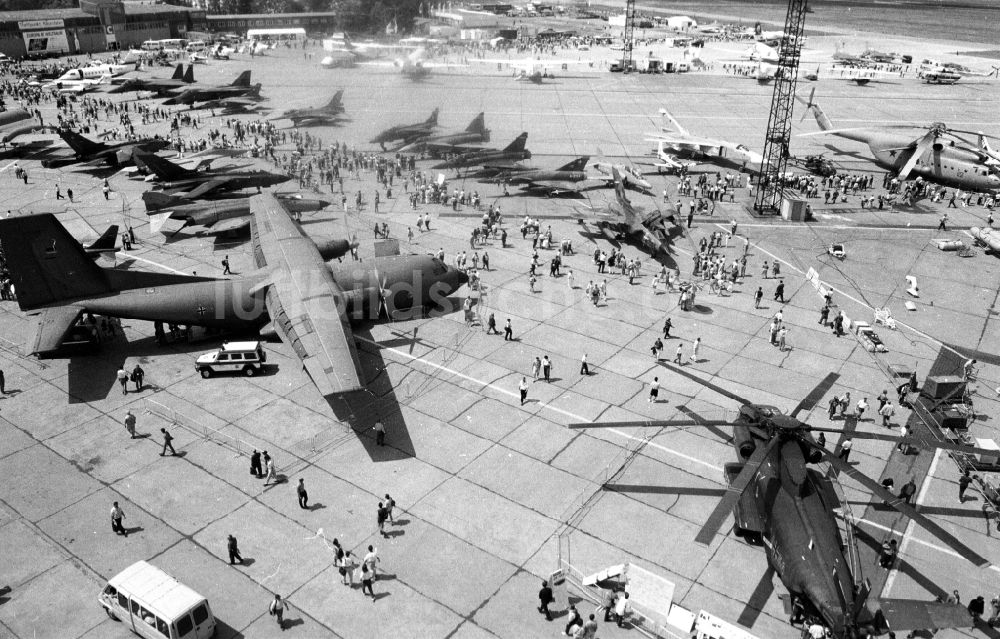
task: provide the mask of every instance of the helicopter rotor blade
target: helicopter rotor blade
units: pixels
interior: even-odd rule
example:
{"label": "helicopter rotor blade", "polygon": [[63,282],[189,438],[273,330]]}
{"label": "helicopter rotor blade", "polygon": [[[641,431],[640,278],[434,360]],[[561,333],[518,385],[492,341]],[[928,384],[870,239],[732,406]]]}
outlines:
{"label": "helicopter rotor blade", "polygon": [[773,437],[766,445],[756,448],[754,452],[746,462],[742,470],[728,487],[725,495],[718,503],[695,538],[696,542],[703,545],[709,545],[722,524],[732,512],[744,492],[772,449],[781,441],[781,437]]}
{"label": "helicopter rotor blade", "polygon": [[644,421],[636,420],[634,421],[608,422],[593,422],[571,423],[566,426],[570,429],[577,430],[607,428],[652,427],[658,427],[656,428],[678,426],[686,427],[697,426],[731,426],[732,422],[724,420],[646,420]]}
{"label": "helicopter rotor blade", "polygon": [[956,444],[951,442],[933,441],[915,438],[908,438],[904,439],[894,435],[853,431],[842,429],[819,427],[809,427],[810,432],[825,432],[846,434],[852,439],[858,439],[884,441],[898,443],[904,442],[908,445],[927,450],[939,449],[964,453],[970,455],[995,455],[996,451],[980,448],[962,444]]}
{"label": "helicopter rotor blade", "polygon": [[811,410],[829,391],[839,378],[839,374],[830,372],[805,398],[804,397],[789,415],[794,418],[803,410],[807,412]]}
{"label": "helicopter rotor blade", "polygon": [[707,420],[703,419],[696,413],[685,405],[680,405],[678,410],[692,419],[696,425],[702,426],[724,441],[728,443],[733,441],[732,436],[718,429],[717,426],[734,426],[732,422],[715,423],[722,420]]}
{"label": "helicopter rotor blade", "polygon": [[661,361],[660,365],[669,370],[702,385],[718,394],[737,402],[742,405],[752,405],[753,403],[746,399],[713,383],[703,379],[681,368],[676,367]]}
{"label": "helicopter rotor blade", "polygon": [[930,130],[923,136],[919,140],[915,149],[910,157],[899,172],[898,179],[901,181],[905,181],[914,167],[936,138],[937,130]]}
{"label": "helicopter rotor blade", "polygon": [[901,499],[887,490],[878,482],[857,470],[847,462],[817,446],[816,449],[822,452],[825,460],[842,473],[847,475],[866,488],[876,496],[886,502],[888,506],[908,517],[918,525],[961,556],[978,567],[983,568],[992,563],[963,544],[956,538]]}

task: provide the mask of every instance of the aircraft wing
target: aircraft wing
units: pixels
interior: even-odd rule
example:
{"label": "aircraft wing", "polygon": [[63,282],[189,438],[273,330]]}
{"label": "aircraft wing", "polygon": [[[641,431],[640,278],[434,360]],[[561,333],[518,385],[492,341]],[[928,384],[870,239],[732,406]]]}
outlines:
{"label": "aircraft wing", "polygon": [[185,197],[189,199],[196,199],[212,191],[226,183],[229,179],[225,178],[214,178],[206,181],[200,184],[192,190],[186,193]]}
{"label": "aircraft wing", "polygon": [[960,604],[902,599],[879,599],[882,614],[890,630],[897,632],[915,630],[933,631],[937,629],[950,628],[969,628],[975,626],[973,619],[966,608]]}
{"label": "aircraft wing", "polygon": [[212,233],[224,233],[240,231],[246,229],[249,225],[249,218],[245,217],[237,217],[216,222],[209,227]]}
{"label": "aircraft wing", "polygon": [[41,311],[37,328],[30,351],[31,354],[51,352],[58,349],[69,331],[75,324],[85,309],[79,306],[66,306],[47,308]]}
{"label": "aircraft wing", "polygon": [[530,182],[527,186],[532,189],[538,189],[547,191],[552,194],[565,193],[576,193],[599,186],[604,186],[608,183],[606,179],[601,179],[594,178],[577,181],[555,180],[543,180]]}
{"label": "aircraft wing", "polygon": [[345,311],[344,293],[333,278],[314,243],[306,236],[272,194],[253,196],[250,201],[252,218],[251,229],[254,244],[260,247],[257,266],[271,269],[271,277],[265,284],[267,309],[276,332],[293,348],[320,392],[325,396],[353,391],[363,388],[359,374],[360,365],[354,340]]}

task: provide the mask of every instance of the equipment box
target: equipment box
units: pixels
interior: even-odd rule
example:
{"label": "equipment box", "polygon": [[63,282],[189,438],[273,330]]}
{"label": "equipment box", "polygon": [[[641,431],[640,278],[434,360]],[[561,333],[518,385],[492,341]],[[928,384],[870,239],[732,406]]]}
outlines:
{"label": "equipment box", "polygon": [[944,375],[940,376],[927,376],[921,392],[924,396],[934,400],[958,402],[962,401],[964,393],[965,383],[962,377],[951,375]]}

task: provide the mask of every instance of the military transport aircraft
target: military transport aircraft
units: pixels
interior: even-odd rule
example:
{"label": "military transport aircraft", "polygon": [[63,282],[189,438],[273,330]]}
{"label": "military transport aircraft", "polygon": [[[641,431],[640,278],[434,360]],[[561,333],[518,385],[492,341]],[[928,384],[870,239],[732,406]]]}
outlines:
{"label": "military transport aircraft", "polygon": [[485,128],[484,113],[480,112],[471,122],[464,131],[448,134],[430,135],[405,145],[397,150],[404,153],[419,153],[425,151],[437,156],[450,153],[461,153],[482,150],[482,147],[474,146],[479,143],[490,142],[490,131]]}
{"label": "military transport aircraft", "polygon": [[245,276],[223,279],[168,273],[101,268],[93,262],[52,213],[0,219],[0,241],[22,310],[38,316],[37,332],[28,350],[39,355],[58,354],[63,339],[85,313],[114,317],[226,329],[256,329],[275,333],[291,346],[323,396],[333,396],[364,388],[350,322],[371,319],[424,305],[429,307],[446,303],[448,296],[468,281],[467,275],[430,256],[390,256],[342,265],[333,260],[350,250],[346,239],[315,244],[270,193],[252,198],[251,237],[257,270]]}
{"label": "military transport aircraft", "polygon": [[379,144],[384,152],[386,143],[401,140],[404,146],[420,139],[430,136],[434,129],[438,126],[437,122],[438,118],[439,109],[435,108],[430,116],[423,122],[407,125],[397,125],[378,133],[369,143]]}
{"label": "military transport aircraft", "polygon": [[[971,627],[976,624],[962,605],[906,599],[871,599],[871,584],[863,577],[854,542],[852,526],[848,526],[848,544],[843,541],[834,512],[843,507],[831,485],[835,477],[810,466],[822,462],[858,482],[886,505],[914,521],[963,559],[980,568],[990,563],[888,489],[818,443],[812,436],[813,432],[847,433],[849,438],[904,442],[895,436],[845,429],[812,427],[795,416],[811,409],[826,394],[840,376],[831,372],[788,415],[774,407],[755,404],[682,368],[660,362],[670,372],[685,377],[741,404],[735,420],[704,420],[700,419],[569,424],[570,429],[645,426],[675,428],[680,426],[730,429],[739,462],[725,465],[728,488],[695,538],[696,543],[709,545],[730,513],[735,514],[735,534],[763,543],[769,567],[776,572],[791,595],[804,605],[807,618],[821,620],[837,638],[855,639],[892,630],[896,632],[951,627]],[[904,441],[914,448],[955,450],[974,455],[984,450],[945,442],[923,440],[913,436]],[[670,493],[668,487],[609,484],[606,489],[622,492]]]}
{"label": "military transport aircraft", "polygon": [[178,94],[164,101],[162,105],[189,105],[200,102],[240,97],[260,97],[261,83],[250,85],[251,71],[246,70],[229,85],[207,86],[197,86],[186,88]]}
{"label": "military transport aircraft", "polygon": [[272,118],[272,120],[285,119],[290,119],[295,127],[302,127],[335,124],[345,110],[342,103],[343,89],[336,92],[328,103],[324,106],[313,108],[301,108],[288,110]]}
{"label": "military transport aircraft", "polygon": [[[189,226],[202,226],[214,233],[239,233],[249,229],[249,218],[251,213],[249,196],[244,196],[195,201],[157,191],[145,191],[142,196],[150,222],[150,230],[155,233],[161,231],[167,219],[177,219],[185,221],[173,234]],[[302,198],[296,194],[275,194],[276,199],[290,213],[297,216],[304,212],[319,211],[329,206],[330,202],[323,200]]]}
{"label": "military transport aircraft", "polygon": [[520,160],[530,159],[532,153],[524,148],[528,134],[524,132],[503,149],[484,149],[476,150],[454,156],[432,167],[434,169],[458,168],[484,165],[489,164],[495,166],[506,164],[513,164]]}
{"label": "military transport aircraft", "polygon": [[[802,134],[798,137],[832,135],[867,144],[877,165],[894,172],[900,181],[915,175],[932,182],[969,191],[984,192],[997,192],[1000,188],[1000,168],[997,157],[985,142],[987,138],[1000,139],[977,132],[950,129],[943,123],[934,123],[927,127],[912,125],[894,125],[874,127],[836,128],[814,99],[815,88],[805,103],[822,130],[818,132]],[[898,131],[927,129],[919,138]],[[966,139],[962,135],[978,136],[977,142]]]}
{"label": "military transport aircraft", "polygon": [[620,237],[645,250],[654,258],[672,268],[676,268],[676,263],[669,250],[672,235],[682,232],[672,214],[664,214],[655,209],[649,212],[632,204],[626,195],[622,177],[617,168],[613,168],[612,173],[615,186],[615,200],[602,210],[576,211],[580,216],[579,222],[583,223],[588,219],[596,219],[598,229],[612,242],[617,242]]}
{"label": "military transport aircraft", "polygon": [[166,159],[153,154],[139,152],[139,159],[157,176],[160,186],[170,194],[175,195],[183,192],[185,199],[194,199],[211,194],[255,187],[259,189],[282,183],[290,179],[289,175],[281,174],[260,170],[252,170],[244,171],[225,167],[200,171],[183,168]]}
{"label": "military transport aircraft", "polygon": [[711,163],[737,169],[748,168],[752,165],[760,165],[763,160],[762,155],[750,150],[744,145],[722,140],[694,135],[687,130],[665,109],[660,109],[660,113],[672,123],[673,128],[662,128],[663,133],[653,133],[648,140],[658,144],[657,152],[664,165],[668,164],[666,158],[672,158],[675,163],[678,158],[707,161]]}
{"label": "military transport aircraft", "polygon": [[111,89],[108,93],[120,93],[140,91],[150,91],[160,95],[164,95],[185,87],[195,82],[193,73],[194,69],[193,65],[189,65],[185,73],[182,63],[177,65],[171,78],[128,78],[121,84]]}
{"label": "military transport aircraft", "polygon": [[110,143],[95,142],[72,131],[60,129],[58,134],[74,152],[75,156],[71,158],[63,157],[44,159],[41,163],[44,168],[55,168],[80,163],[93,166],[102,165],[117,167],[133,162],[133,153],[144,152],[152,153],[162,149],[169,145],[170,140],[153,137],[132,141]]}

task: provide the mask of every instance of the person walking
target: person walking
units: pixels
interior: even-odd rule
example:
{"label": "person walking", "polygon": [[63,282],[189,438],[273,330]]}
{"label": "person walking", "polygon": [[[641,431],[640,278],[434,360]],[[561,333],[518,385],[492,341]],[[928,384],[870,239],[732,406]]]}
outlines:
{"label": "person walking", "polygon": [[898,497],[903,499],[905,503],[909,505],[916,492],[916,485],[913,479],[911,478],[901,487]]}
{"label": "person walking", "polygon": [[131,440],[136,438],[136,433],[135,429],[136,423],[136,418],[131,410],[127,410],[124,420],[125,429],[129,432]]}
{"label": "person walking", "polygon": [[160,456],[165,456],[168,448],[170,449],[172,457],[176,455],[176,452],[172,444],[172,440],[173,438],[170,434],[165,428],[161,428],[160,430],[163,435],[163,447]]}
{"label": "person walking", "polygon": [[531,373],[533,377],[533,381],[538,381],[539,373],[541,369],[541,359],[536,356],[532,363],[531,369]]}
{"label": "person walking", "polygon": [[775,289],[774,296],[774,300],[781,303],[785,303],[784,292],[784,282],[780,281],[777,285]]}
{"label": "person walking", "polygon": [[361,566],[360,580],[362,584],[362,595],[370,594],[374,603],[376,598],[373,589],[373,580],[374,574],[372,570],[370,570],[367,563],[363,563]]}
{"label": "person walking", "polygon": [[283,615],[288,606],[287,602],[284,601],[279,594],[275,594],[273,599],[268,608],[270,615],[276,617],[277,622],[281,630],[285,630],[283,619]]}
{"label": "person walking", "polygon": [[373,428],[375,433],[376,441],[376,445],[381,446],[385,446],[385,441],[386,431],[383,423],[380,419],[376,419]]}
{"label": "person walking", "polygon": [[657,337],[650,349],[653,356],[659,362],[659,354],[663,348],[663,344],[661,338]]}
{"label": "person walking", "polygon": [[648,403],[656,403],[658,400],[658,396],[660,384],[659,383],[658,377],[654,377],[652,381],[649,384],[649,392]]}
{"label": "person walking", "polygon": [[692,345],[692,350],[690,358],[691,362],[695,364],[699,362],[699,350],[701,342],[701,338],[697,337]]}
{"label": "person walking", "polygon": [[137,363],[133,369],[130,376],[136,387],[136,392],[141,392],[143,388],[144,376],[144,371],[138,363]]}
{"label": "person walking", "polygon": [[886,428],[891,428],[891,424],[890,421],[895,412],[894,407],[891,402],[887,400],[885,404],[879,411],[879,413],[882,417],[882,425]]}
{"label": "person walking", "polygon": [[522,377],[522,379],[518,386],[519,390],[520,398],[520,405],[522,406],[526,403],[528,388],[528,384],[526,380],[526,377]]}
{"label": "person walking", "polygon": [[377,524],[380,535],[384,538],[387,537],[384,529],[388,516],[388,512],[383,502],[379,502],[377,510]]}
{"label": "person walking", "polygon": [[572,269],[568,269],[567,274],[567,285],[570,290],[575,290],[575,278]]}
{"label": "person walking", "polygon": [[663,331],[663,339],[670,339],[671,337],[670,332],[672,328],[672,320],[669,316],[665,320],[662,331]]}
{"label": "person walking", "polygon": [[506,341],[513,341],[512,334],[512,330],[511,321],[509,317],[505,322],[504,339]]}
{"label": "person walking", "polygon": [[4,372],[1,368],[0,371],[0,394],[6,394],[5,387],[5,377]]}
{"label": "person walking", "polygon": [[598,631],[598,625],[595,618],[595,614],[590,614],[587,621],[583,625],[580,631],[577,635],[575,639],[595,639]]}
{"label": "person walking", "polygon": [[850,454],[853,444],[851,439],[846,439],[841,445],[841,449],[837,457],[848,463]]}
{"label": "person walking", "polygon": [[277,483],[276,471],[273,459],[269,457],[267,451],[264,451],[264,456],[266,467],[266,473],[264,485],[266,486],[271,482]]}
{"label": "person walking", "polygon": [[868,402],[867,397],[863,397],[862,399],[857,402],[856,409],[856,418],[858,422],[862,421],[862,416],[869,406]]}
{"label": "person walking", "polygon": [[788,330],[786,326],[782,326],[778,332],[778,339],[777,341],[780,353],[786,351],[787,341],[786,342]]}
{"label": "person walking", "polygon": [[127,394],[127,385],[129,378],[129,374],[125,371],[124,366],[117,371],[116,375],[121,387],[123,395]]}
{"label": "person walking", "polygon": [[909,445],[907,441],[909,430],[905,423],[901,425],[900,434],[900,440],[897,444],[896,449],[905,454],[907,454],[909,449]]}
{"label": "person walking", "polygon": [[250,474],[255,477],[260,478],[262,474],[261,465],[261,456],[259,452],[255,449],[254,449],[250,458]]}
{"label": "person walking", "polygon": [[307,491],[304,484],[304,478],[300,478],[297,488],[297,494],[299,507],[303,509],[308,509],[308,496]]}
{"label": "person walking", "polygon": [[960,477],[959,482],[959,498],[960,504],[964,503],[964,499],[966,491],[971,483],[972,480],[969,469],[966,469]]}
{"label": "person walking", "polygon": [[683,349],[683,342],[679,342],[677,348],[675,352],[675,357],[673,363],[678,365],[682,365]]}
{"label": "person walking", "polygon": [[229,561],[231,565],[237,562],[242,565],[244,563],[239,551],[237,539],[230,533],[227,538],[227,548],[229,557]]}
{"label": "person walking", "polygon": [[552,621],[552,616],[548,608],[550,603],[554,602],[554,598],[552,590],[547,581],[543,581],[542,586],[538,593],[539,605],[537,609],[541,613],[545,614],[547,621]]}
{"label": "person walking", "polygon": [[590,374],[589,367],[587,359],[587,353],[583,353],[581,360],[581,364],[580,373],[582,375],[589,376]]}
{"label": "person walking", "polygon": [[393,513],[394,508],[396,504],[393,498],[387,493],[384,497],[384,502],[388,520],[390,523],[394,524]]}
{"label": "person walking", "polygon": [[544,355],[542,361],[542,369],[544,380],[549,383],[551,382],[550,375],[552,368],[552,364],[548,356]]}
{"label": "person walking", "polygon": [[119,502],[115,501],[112,506],[111,513],[112,531],[123,536],[127,537],[128,532],[123,526],[123,520],[125,517],[125,512],[119,507]]}
{"label": "person walking", "polygon": [[754,309],[760,309],[760,303],[762,299],[763,295],[762,287],[759,286],[757,290],[754,295]]}
{"label": "person walking", "polygon": [[230,264],[229,259],[227,254],[225,256],[221,263],[224,269],[223,271],[223,275],[227,275],[231,274]]}

